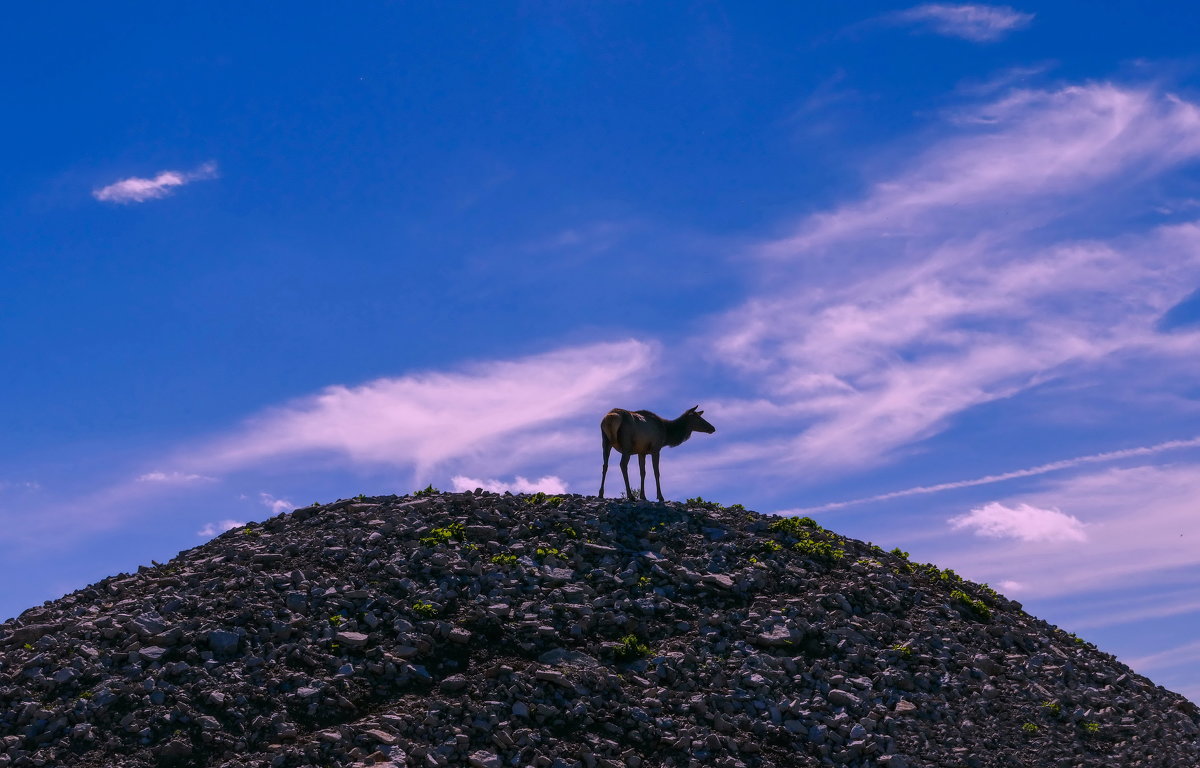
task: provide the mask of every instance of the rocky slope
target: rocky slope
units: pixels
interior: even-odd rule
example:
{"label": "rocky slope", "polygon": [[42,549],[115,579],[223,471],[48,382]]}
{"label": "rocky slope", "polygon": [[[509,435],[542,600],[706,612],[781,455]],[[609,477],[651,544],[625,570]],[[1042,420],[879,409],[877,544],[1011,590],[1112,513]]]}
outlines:
{"label": "rocky slope", "polygon": [[1199,716],[1196,707],[982,586],[807,524],[699,502],[653,505],[572,496],[552,498],[469,493],[357,499],[307,508],[231,531],[162,565],[110,578],[0,625],[0,766],[446,766],[891,766],[1200,766]]}

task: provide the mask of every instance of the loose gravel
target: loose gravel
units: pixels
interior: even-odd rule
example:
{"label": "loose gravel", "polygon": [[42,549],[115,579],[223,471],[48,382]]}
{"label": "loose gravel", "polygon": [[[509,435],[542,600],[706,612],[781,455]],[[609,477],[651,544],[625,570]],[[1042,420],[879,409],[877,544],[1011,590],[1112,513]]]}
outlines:
{"label": "loose gravel", "polygon": [[162,564],[107,579],[0,624],[0,766],[143,767],[441,766],[583,768],[676,766],[1029,767],[1181,768],[1200,765],[1200,711],[1185,698],[1156,686],[1110,656],[1040,620],[986,587],[810,524],[702,502],[651,504],[590,498],[475,493],[353,499],[306,508],[233,530]]}

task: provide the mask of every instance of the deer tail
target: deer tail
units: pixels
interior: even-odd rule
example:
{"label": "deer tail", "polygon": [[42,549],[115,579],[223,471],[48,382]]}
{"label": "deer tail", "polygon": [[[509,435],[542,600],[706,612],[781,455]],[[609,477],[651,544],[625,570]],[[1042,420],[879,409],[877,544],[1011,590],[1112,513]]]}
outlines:
{"label": "deer tail", "polygon": [[601,429],[603,437],[607,440],[608,444],[614,446],[619,446],[618,434],[622,419],[621,414],[614,412],[610,412],[601,420]]}

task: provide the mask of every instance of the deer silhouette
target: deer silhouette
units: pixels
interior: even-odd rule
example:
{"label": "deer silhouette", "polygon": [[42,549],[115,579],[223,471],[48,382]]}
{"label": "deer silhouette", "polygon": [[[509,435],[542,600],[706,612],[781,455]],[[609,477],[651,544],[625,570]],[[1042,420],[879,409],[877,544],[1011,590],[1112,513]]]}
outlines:
{"label": "deer silhouette", "polygon": [[651,454],[658,502],[665,501],[661,489],[659,466],[659,453],[664,446],[675,447],[686,441],[693,432],[714,433],[716,428],[702,417],[703,412],[696,406],[689,409],[676,419],[668,420],[648,410],[630,411],[622,409],[614,409],[608,412],[601,421],[603,456],[602,480],[599,495],[600,499],[604,497],[604,486],[611,450],[615,447],[622,455],[620,465],[628,497],[635,498],[629,480],[628,465],[631,455],[638,454],[641,481],[640,498],[645,500],[646,455]]}

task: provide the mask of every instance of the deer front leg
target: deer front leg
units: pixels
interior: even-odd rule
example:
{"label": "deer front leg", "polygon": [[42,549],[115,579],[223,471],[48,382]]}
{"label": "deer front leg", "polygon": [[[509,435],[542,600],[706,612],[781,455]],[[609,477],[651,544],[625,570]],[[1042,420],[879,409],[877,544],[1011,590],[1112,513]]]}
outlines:
{"label": "deer front leg", "polygon": [[661,490],[659,463],[659,452],[655,451],[652,455],[652,464],[655,477],[657,498],[660,503],[665,502],[663,494]]}
{"label": "deer front leg", "polygon": [[628,470],[628,466],[631,454],[623,454],[620,466],[626,487],[627,497],[632,500],[636,498],[632,490],[629,479]]}
{"label": "deer front leg", "polygon": [[640,498],[644,501],[646,498],[645,490],[646,468],[645,454],[639,454],[640,484]]}
{"label": "deer front leg", "polygon": [[604,498],[604,489],[607,470],[612,447],[607,435],[602,432],[603,454],[602,480],[598,496],[600,498]]}

